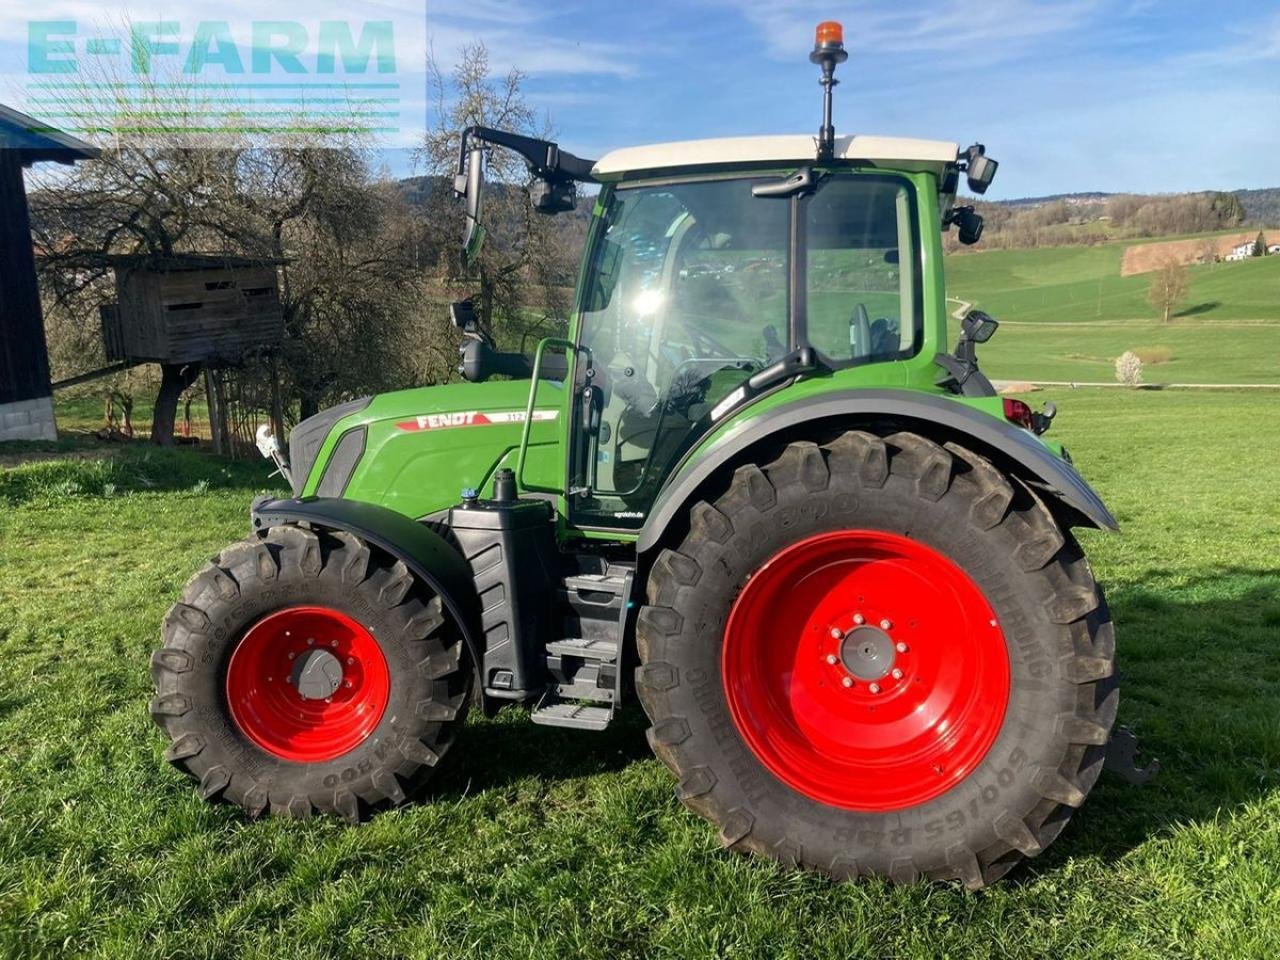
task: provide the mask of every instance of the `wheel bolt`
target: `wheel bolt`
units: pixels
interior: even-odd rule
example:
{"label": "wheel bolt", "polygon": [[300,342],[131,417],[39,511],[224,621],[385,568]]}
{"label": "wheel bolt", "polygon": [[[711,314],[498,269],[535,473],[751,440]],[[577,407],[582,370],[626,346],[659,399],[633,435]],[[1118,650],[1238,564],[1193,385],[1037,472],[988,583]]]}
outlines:
{"label": "wheel bolt", "polygon": [[836,665],[838,662],[838,657],[833,654],[829,654],[826,658],[826,662],[831,665]]}
{"label": "wheel bolt", "polygon": [[334,701],[332,701],[332,697],[326,697],[325,702],[326,704],[330,704]]}
{"label": "wheel bolt", "polygon": [[350,680],[344,680],[344,687],[349,689],[353,686],[353,682]]}
{"label": "wheel bolt", "polygon": [[889,630],[892,626],[891,622],[887,619],[882,619],[879,625],[882,630]]}
{"label": "wheel bolt", "polygon": [[840,639],[843,635],[842,631],[836,627],[832,627],[830,632],[833,639]]}
{"label": "wheel bolt", "polygon": [[846,688],[851,688],[854,684],[853,678],[845,676],[841,681],[842,685]]}
{"label": "wheel bolt", "polygon": [[854,615],[853,622],[858,625],[861,625],[865,623],[865,619],[863,615],[859,613]]}
{"label": "wheel bolt", "polygon": [[355,662],[354,657],[348,656],[346,659],[346,663],[349,665],[353,665]]}
{"label": "wheel bolt", "polygon": [[331,646],[332,648],[336,648],[338,646],[338,642],[336,639],[331,641]]}
{"label": "wheel bolt", "polygon": [[904,642],[898,642],[895,647],[896,651],[899,653],[906,653],[908,650],[908,645]]}
{"label": "wheel bolt", "polygon": [[871,693],[875,694],[879,693],[881,689],[878,683],[873,682],[869,685],[869,689]]}
{"label": "wheel bolt", "polygon": [[310,646],[314,645],[315,641],[314,638],[308,638],[307,643]]}
{"label": "wheel bolt", "polygon": [[292,660],[296,658],[296,653],[292,652],[291,651],[288,655],[288,660]]}
{"label": "wheel bolt", "polygon": [[896,668],[892,670],[891,675],[894,680],[899,680],[902,678],[903,674],[902,670]]}

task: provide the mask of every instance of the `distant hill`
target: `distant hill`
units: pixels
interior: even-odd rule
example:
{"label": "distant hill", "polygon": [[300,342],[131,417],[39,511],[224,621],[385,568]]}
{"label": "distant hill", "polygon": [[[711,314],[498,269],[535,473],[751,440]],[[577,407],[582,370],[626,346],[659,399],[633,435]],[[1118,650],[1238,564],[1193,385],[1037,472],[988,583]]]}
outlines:
{"label": "distant hill", "polygon": [[[1244,209],[1245,217],[1243,223],[1247,225],[1272,226],[1280,225],[1280,186],[1271,188],[1245,189],[1225,192],[1233,193],[1238,197]],[[1034,197],[989,201],[992,205],[1013,208],[1033,208],[1062,201],[1073,207],[1103,206],[1109,198],[1122,195],[1117,193],[1095,191],[1057,194]],[[1189,193],[1161,195],[1169,197],[1191,195]]]}

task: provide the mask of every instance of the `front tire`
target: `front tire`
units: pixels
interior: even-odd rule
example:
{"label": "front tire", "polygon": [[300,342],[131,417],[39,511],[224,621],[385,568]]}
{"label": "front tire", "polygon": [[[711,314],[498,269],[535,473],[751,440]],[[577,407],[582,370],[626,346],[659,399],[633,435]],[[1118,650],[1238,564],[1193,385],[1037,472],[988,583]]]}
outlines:
{"label": "front tire", "polygon": [[961,880],[972,889],[992,882],[1052,842],[1099,776],[1116,709],[1113,630],[1104,599],[1079,548],[1032,492],[969,450],[906,433],[880,436],[852,430],[823,445],[792,442],[771,463],[738,467],[725,494],[691,509],[690,531],[677,550],[664,550],[652,566],[648,604],[639,614],[637,691],[652,723],[649,743],[679,779],[679,799],[717,826],[724,845],[825,871],[838,878],[877,874],[904,883],[923,877]]}
{"label": "front tire", "polygon": [[163,623],[162,646],[150,660],[156,695],[150,713],[172,741],[165,758],[198,781],[202,798],[237,803],[253,817],[269,811],[299,818],[317,811],[338,813],[354,823],[377,805],[401,803],[423,785],[464,721],[472,677],[461,636],[442,609],[441,602],[404,565],[349,534],[281,526],[231,546],[193,577]]}

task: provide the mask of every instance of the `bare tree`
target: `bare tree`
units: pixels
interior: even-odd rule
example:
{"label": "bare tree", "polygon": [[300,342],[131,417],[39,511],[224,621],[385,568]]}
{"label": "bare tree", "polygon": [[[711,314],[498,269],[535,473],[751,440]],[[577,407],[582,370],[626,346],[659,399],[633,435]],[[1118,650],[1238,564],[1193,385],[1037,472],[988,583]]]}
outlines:
{"label": "bare tree", "polygon": [[1169,323],[1172,313],[1185,298],[1188,290],[1187,274],[1185,266],[1177,260],[1169,259],[1153,274],[1152,281],[1148,294],[1148,300],[1151,305],[1161,312],[1163,322]]}

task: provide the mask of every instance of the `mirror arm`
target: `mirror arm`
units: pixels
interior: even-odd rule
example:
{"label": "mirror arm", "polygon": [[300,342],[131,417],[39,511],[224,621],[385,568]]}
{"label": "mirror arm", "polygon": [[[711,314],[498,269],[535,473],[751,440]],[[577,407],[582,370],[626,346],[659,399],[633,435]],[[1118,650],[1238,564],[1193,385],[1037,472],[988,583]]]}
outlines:
{"label": "mirror arm", "polygon": [[512,150],[523,158],[535,178],[555,183],[566,183],[570,181],[596,182],[591,173],[596,161],[582,158],[561,149],[556,143],[523,135],[488,127],[476,125],[467,128],[462,132],[458,166],[459,175],[464,171],[470,141],[474,140]]}

